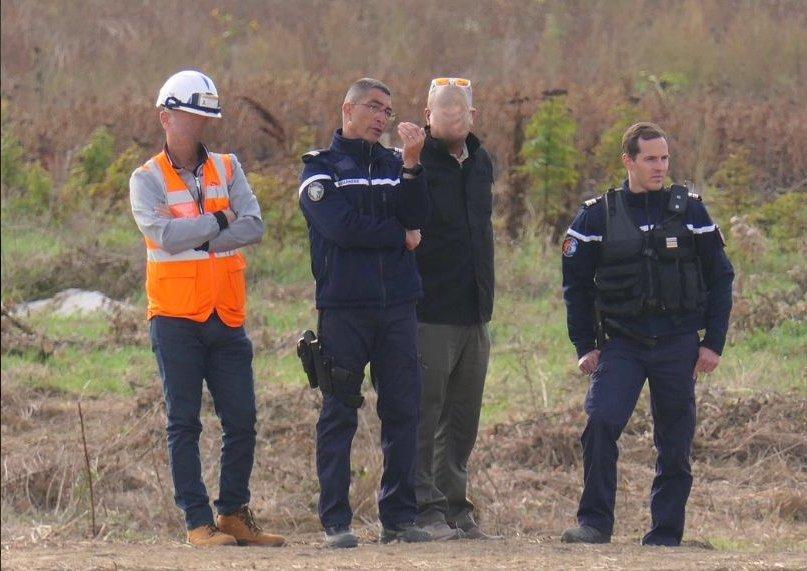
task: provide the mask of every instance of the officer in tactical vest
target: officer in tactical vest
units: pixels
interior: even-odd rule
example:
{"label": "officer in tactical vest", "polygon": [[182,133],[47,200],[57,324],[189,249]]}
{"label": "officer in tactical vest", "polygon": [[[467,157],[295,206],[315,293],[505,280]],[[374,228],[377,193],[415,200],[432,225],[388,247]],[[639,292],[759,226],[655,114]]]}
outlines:
{"label": "officer in tactical vest", "polygon": [[629,175],[623,186],[585,203],[571,225],[562,246],[563,288],[569,336],[577,351],[581,371],[592,376],[585,406],[589,418],[581,439],[584,453],[584,488],[577,515],[578,527],[564,531],[562,542],[609,543],[613,530],[616,486],[617,442],[633,411],[646,378],[649,382],[657,460],[651,495],[652,528],[642,539],[642,545],[679,546],[684,530],[685,508],[692,484],[689,456],[695,429],[695,383],[699,373],[710,373],[717,367],[724,347],[732,301],[733,268],[725,253],[723,237],[698,196],[679,185],[662,188],[669,164],[667,136],[653,123],[637,123],[624,133],[622,159]]}
{"label": "officer in tactical vest", "polygon": [[298,199],[309,228],[312,271],[316,281],[316,305],[319,312],[318,337],[307,331],[297,347],[311,384],[322,388],[323,404],[317,427],[317,470],[320,483],[319,517],[326,532],[326,547],[356,547],[358,538],[350,530],[352,515],[349,499],[351,443],[357,428],[357,410],[362,404],[361,388],[366,364],[370,362],[373,385],[377,389],[384,467],[378,499],[383,543],[394,541],[415,542],[432,540],[429,533],[414,525],[417,510],[414,484],[418,418],[421,390],[421,373],[417,353],[416,300],[422,296],[422,287],[413,252],[420,242],[420,229],[426,221],[428,203],[420,158],[425,139],[425,130],[409,122],[397,125],[404,148],[398,153],[377,142],[393,117],[389,87],[379,81],[367,78],[356,81],[348,90],[342,108],[342,128],[335,132],[330,148],[305,154]]}

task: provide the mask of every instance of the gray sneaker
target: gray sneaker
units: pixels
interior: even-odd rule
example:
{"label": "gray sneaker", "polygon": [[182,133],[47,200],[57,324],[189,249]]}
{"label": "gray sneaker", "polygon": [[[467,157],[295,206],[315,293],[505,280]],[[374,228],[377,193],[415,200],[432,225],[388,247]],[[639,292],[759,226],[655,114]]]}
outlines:
{"label": "gray sneaker", "polygon": [[356,548],[358,545],[358,538],[349,528],[341,527],[331,527],[325,529],[325,541],[324,546],[327,548],[332,548],[336,549],[343,548]]}
{"label": "gray sneaker", "polygon": [[611,536],[607,535],[596,528],[584,525],[579,527],[571,528],[564,531],[561,538],[561,542],[566,543],[582,543],[597,544],[610,543]]}
{"label": "gray sneaker", "polygon": [[414,543],[421,542],[428,542],[433,540],[430,533],[412,522],[408,522],[397,525],[393,528],[382,527],[382,531],[380,541],[383,545],[394,542]]}
{"label": "gray sneaker", "polygon": [[459,539],[465,536],[464,535],[461,530],[450,527],[446,522],[437,522],[426,525],[422,525],[422,529],[429,533],[434,541],[445,541]]}

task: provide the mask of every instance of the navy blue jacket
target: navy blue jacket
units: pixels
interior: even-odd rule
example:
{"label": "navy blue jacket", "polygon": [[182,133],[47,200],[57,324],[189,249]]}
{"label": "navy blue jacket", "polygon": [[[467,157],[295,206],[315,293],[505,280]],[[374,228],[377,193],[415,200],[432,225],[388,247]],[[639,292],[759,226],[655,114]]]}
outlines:
{"label": "navy blue jacket", "polygon": [[[619,323],[636,334],[652,337],[691,332],[706,329],[701,345],[721,354],[725,343],[732,301],[733,268],[725,253],[723,238],[700,199],[691,194],[683,221],[695,235],[696,246],[708,292],[706,310],[672,317],[663,315],[650,315],[633,318],[620,318]],[[563,295],[567,310],[567,321],[569,336],[576,348],[579,358],[594,349],[596,336],[594,312],[594,276],[600,253],[600,245],[605,229],[604,200],[591,200],[582,207],[567,232],[563,247]],[[637,193],[625,192],[632,220],[645,232],[669,216],[664,212],[670,198],[670,190],[664,189],[658,192]],[[622,187],[627,191],[627,180]]]}
{"label": "navy blue jacket", "polygon": [[419,299],[422,295],[422,284],[417,269],[414,254],[405,248],[405,230],[423,228],[429,211],[424,177],[402,178],[401,171],[403,164],[400,154],[377,143],[372,145],[360,139],[345,139],[338,128],[329,149],[308,153],[303,156],[304,165],[299,192],[300,206],[308,223],[312,272],[316,281],[316,305],[318,309],[333,308],[382,308]]}

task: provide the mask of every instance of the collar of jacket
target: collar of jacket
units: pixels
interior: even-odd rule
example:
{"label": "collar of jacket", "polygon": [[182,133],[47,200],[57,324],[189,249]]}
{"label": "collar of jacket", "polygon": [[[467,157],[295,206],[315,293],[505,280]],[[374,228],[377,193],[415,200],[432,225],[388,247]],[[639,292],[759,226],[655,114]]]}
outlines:
{"label": "collar of jacket", "polygon": [[[434,153],[441,158],[456,160],[450,153],[445,142],[442,140],[432,137],[430,127],[426,125],[425,129],[426,133],[426,139],[425,146],[427,150]],[[481,145],[481,142],[473,133],[469,133],[466,138],[465,143],[468,149],[468,154],[469,158],[473,158]]]}
{"label": "collar of jacket", "polygon": [[629,206],[644,208],[646,202],[648,206],[653,207],[669,199],[668,193],[664,192],[668,189],[663,188],[658,191],[651,191],[640,193],[635,193],[630,191],[628,181],[627,179],[623,181],[622,188],[625,192],[626,202]]}
{"label": "collar of jacket", "polygon": [[373,160],[390,151],[378,142],[371,144],[361,139],[350,139],[343,136],[341,128],[337,128],[334,133],[330,149],[335,152],[348,155],[365,160]]}
{"label": "collar of jacket", "polygon": [[[191,172],[196,173],[199,169],[207,160],[209,156],[209,152],[205,145],[199,142],[198,158],[199,162]],[[178,171],[183,169],[179,166],[174,162],[170,153],[166,142],[163,149],[172,167]]]}

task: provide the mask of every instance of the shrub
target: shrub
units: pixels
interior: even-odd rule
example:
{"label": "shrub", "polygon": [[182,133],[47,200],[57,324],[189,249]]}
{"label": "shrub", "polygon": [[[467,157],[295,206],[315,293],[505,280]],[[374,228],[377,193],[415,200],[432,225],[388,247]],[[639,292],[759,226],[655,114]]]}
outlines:
{"label": "shrub", "polygon": [[108,169],[113,161],[115,153],[115,142],[114,137],[105,127],[101,127],[92,133],[89,143],[79,152],[78,161],[71,170],[68,189],[72,191],[86,191],[88,185],[102,182]]}
{"label": "shrub", "polygon": [[5,128],[3,128],[1,139],[0,164],[0,178],[4,190],[20,189],[25,184],[25,170],[24,149],[18,140]]}
{"label": "shrub", "polygon": [[749,151],[745,148],[735,148],[722,162],[710,181],[715,188],[713,204],[719,217],[726,218],[733,216],[746,214],[756,202],[753,190],[756,179],[756,172],[749,162]]}
{"label": "shrub", "polygon": [[25,160],[25,152],[21,144],[8,130],[4,128],[2,136],[2,162],[1,166],[3,205],[15,211],[23,211],[39,214],[48,210],[53,189],[53,182],[51,177],[39,162],[30,162]]}
{"label": "shrub", "polygon": [[132,173],[143,161],[141,149],[136,145],[131,145],[108,166],[104,172],[102,180],[98,182],[89,184],[87,189],[91,197],[107,201],[114,206],[124,203],[128,204],[129,180]]}
{"label": "shrub", "polygon": [[297,184],[296,179],[275,174],[252,172],[247,175],[250,185],[259,202],[266,229],[266,239],[272,240],[280,249],[288,243],[296,243],[304,241],[306,235],[304,218],[299,209],[295,192]]}
{"label": "shrub", "polygon": [[774,239],[781,245],[789,249],[794,249],[803,239],[807,225],[807,193],[794,192],[780,196],[775,200],[760,207],[750,214],[749,219],[754,223],[764,229],[769,236]]}

